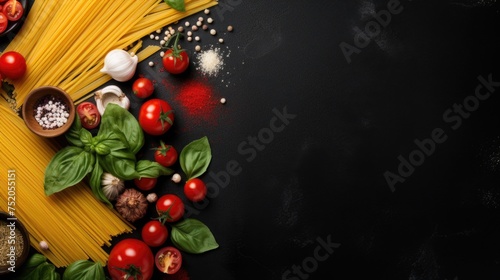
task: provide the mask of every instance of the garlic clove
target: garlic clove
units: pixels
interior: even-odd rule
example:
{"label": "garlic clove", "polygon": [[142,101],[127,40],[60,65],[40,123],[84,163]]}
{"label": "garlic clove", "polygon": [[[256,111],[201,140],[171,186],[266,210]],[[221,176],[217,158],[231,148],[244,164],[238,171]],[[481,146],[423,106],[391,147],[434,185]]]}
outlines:
{"label": "garlic clove", "polygon": [[129,98],[125,95],[119,87],[111,85],[95,92],[94,97],[99,112],[102,116],[104,114],[106,106],[110,103],[115,103],[123,108],[128,110],[130,106],[130,102]]}
{"label": "garlic clove", "polygon": [[114,49],[107,54],[104,60],[104,67],[100,71],[109,75],[117,81],[124,82],[130,80],[134,75],[137,67],[138,59],[136,55],[131,56],[127,51],[120,49]]}

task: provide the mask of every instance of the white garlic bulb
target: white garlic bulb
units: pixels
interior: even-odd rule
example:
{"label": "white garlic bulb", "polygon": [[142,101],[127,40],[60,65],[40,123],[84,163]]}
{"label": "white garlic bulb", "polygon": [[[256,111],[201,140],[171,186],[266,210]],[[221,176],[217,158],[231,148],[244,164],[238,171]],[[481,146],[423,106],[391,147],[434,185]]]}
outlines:
{"label": "white garlic bulb", "polygon": [[100,114],[103,115],[106,107],[109,103],[115,103],[123,108],[128,110],[130,106],[130,100],[122,91],[118,86],[111,85],[103,88],[95,92],[94,98],[96,102],[97,108]]}
{"label": "white garlic bulb", "polygon": [[104,195],[110,200],[116,200],[117,198],[124,189],[124,181],[116,177],[110,173],[104,172],[102,175],[101,179],[101,183],[103,190]]}
{"label": "white garlic bulb", "polygon": [[106,56],[104,60],[104,67],[100,71],[109,75],[115,80],[120,82],[124,82],[130,80],[134,76],[136,69],[138,61],[138,57],[135,55],[131,56],[127,51],[120,49],[114,49],[109,52]]}

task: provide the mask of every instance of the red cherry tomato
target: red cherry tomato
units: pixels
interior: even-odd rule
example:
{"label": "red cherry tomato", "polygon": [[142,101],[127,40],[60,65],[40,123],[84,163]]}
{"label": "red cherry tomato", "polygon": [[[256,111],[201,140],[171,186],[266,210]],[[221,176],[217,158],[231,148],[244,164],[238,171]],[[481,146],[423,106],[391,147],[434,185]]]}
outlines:
{"label": "red cherry tomato", "polygon": [[157,247],[163,245],[167,239],[169,234],[167,227],[163,224],[157,220],[153,220],[146,223],[143,227],[141,232],[141,236],[144,242],[148,245],[152,247]]}
{"label": "red cherry tomato", "polygon": [[9,21],[8,20],[7,16],[2,12],[0,12],[0,33],[4,32],[7,29]]}
{"label": "red cherry tomato", "polygon": [[156,254],[155,259],[156,267],[164,273],[169,274],[173,274],[177,272],[181,268],[182,264],[182,255],[180,251],[176,248],[171,246],[167,246],[159,250]]}
{"label": "red cherry tomato", "polygon": [[173,124],[174,120],[174,112],[169,104],[164,100],[155,98],[144,102],[140,109],[138,119],[140,125],[145,132],[151,135],[161,135],[167,132]]}
{"label": "red cherry tomato", "polygon": [[147,191],[152,189],[156,186],[157,182],[157,178],[149,178],[143,177],[139,179],[138,178],[134,179],[134,182],[137,188],[143,191]]}
{"label": "red cherry tomato", "polygon": [[90,102],[81,102],[77,107],[77,113],[80,119],[82,126],[87,129],[91,129],[95,128],[99,125],[101,117],[95,104],[94,104]]}
{"label": "red cherry tomato", "polygon": [[184,192],[187,198],[193,202],[197,202],[201,201],[206,198],[207,190],[206,185],[201,179],[197,178],[194,178],[187,181],[184,186]]}
{"label": "red cherry tomato", "polygon": [[182,73],[187,70],[187,69],[189,65],[189,57],[186,51],[184,50],[178,50],[176,51],[172,49],[168,49],[165,53],[162,59],[162,62],[164,67],[169,73],[174,74],[178,74]]}
{"label": "red cherry tomato", "polygon": [[160,146],[156,148],[155,149],[154,157],[156,162],[166,167],[169,167],[175,164],[178,158],[178,153],[174,147],[170,145],[165,145],[163,141],[160,141]]}
{"label": "red cherry tomato", "polygon": [[138,239],[132,238],[128,238],[120,241],[114,245],[110,252],[107,265],[109,274],[113,280],[124,279],[128,280],[137,279],[150,280],[153,274],[155,263],[155,258],[149,246],[144,242]]}
{"label": "red cherry tomato", "polygon": [[158,199],[156,203],[156,207],[157,213],[161,216],[168,222],[175,222],[179,220],[183,217],[185,210],[184,204],[182,200],[177,195],[171,194],[165,194]]}
{"label": "red cherry tomato", "polygon": [[132,86],[133,93],[138,97],[141,98],[146,98],[152,95],[154,91],[154,86],[153,82],[149,79],[144,77],[142,77],[135,80]]}
{"label": "red cherry tomato", "polygon": [[3,53],[0,57],[0,74],[4,77],[11,79],[16,79],[21,78],[25,74],[27,66],[26,65],[26,61],[23,55],[15,51],[8,51]]}
{"label": "red cherry tomato", "polygon": [[20,19],[24,13],[24,9],[22,5],[19,1],[15,1],[13,4],[13,1],[7,1],[3,6],[2,10],[3,12],[7,17],[10,21],[16,21]]}

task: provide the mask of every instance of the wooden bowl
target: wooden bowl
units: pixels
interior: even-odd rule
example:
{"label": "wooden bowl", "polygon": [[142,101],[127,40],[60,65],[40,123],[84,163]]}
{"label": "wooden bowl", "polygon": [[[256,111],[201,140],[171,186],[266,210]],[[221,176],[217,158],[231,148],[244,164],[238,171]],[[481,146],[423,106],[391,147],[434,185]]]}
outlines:
{"label": "wooden bowl", "polygon": [[[42,86],[31,91],[26,98],[22,106],[22,116],[26,125],[31,131],[40,136],[49,138],[59,136],[65,133],[71,126],[75,117],[75,106],[70,96],[60,88],[52,86]],[[66,122],[60,127],[49,128],[43,127],[35,117],[35,114],[38,107],[48,102],[50,99],[54,102],[60,101],[65,104],[65,111],[67,111],[69,115]]]}
{"label": "wooden bowl", "polygon": [[[13,272],[8,268],[14,269],[16,273],[26,260],[29,254],[30,248],[30,242],[29,235],[27,230],[20,220],[12,216],[5,212],[0,211],[0,216],[1,230],[7,231],[7,236],[3,235],[3,231],[0,237],[1,242],[7,242],[8,250],[7,254],[8,256],[7,263],[0,263],[0,275],[8,274]],[[22,243],[22,250],[17,251],[19,247],[16,247],[11,241],[10,236],[14,236],[11,238],[16,241],[16,245],[18,246]],[[15,249],[11,253],[10,249],[11,245],[15,247]],[[12,254],[12,262],[9,254]],[[13,225],[8,227],[6,226],[12,224]],[[16,267],[12,268],[13,264]]]}

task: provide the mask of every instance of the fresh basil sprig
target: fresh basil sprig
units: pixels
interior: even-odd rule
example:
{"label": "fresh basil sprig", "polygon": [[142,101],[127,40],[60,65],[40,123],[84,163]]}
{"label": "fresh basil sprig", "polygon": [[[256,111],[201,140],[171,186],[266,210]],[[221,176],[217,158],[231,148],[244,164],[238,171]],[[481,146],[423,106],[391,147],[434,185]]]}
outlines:
{"label": "fresh basil sprig", "polygon": [[202,222],[196,219],[191,218],[187,218],[177,223],[172,225],[171,236],[171,241],[177,248],[181,250],[189,253],[198,254],[218,248],[219,244],[216,242],[215,238],[209,228]]}
{"label": "fresh basil sprig", "polygon": [[207,137],[205,136],[197,140],[194,140],[183,148],[179,156],[179,159],[181,168],[187,177],[186,181],[187,180],[198,177],[204,173],[207,169],[210,163],[212,157],[210,145]]}
{"label": "fresh basil sprig", "polygon": [[174,9],[178,11],[184,12],[186,11],[185,7],[185,3],[184,0],[164,0],[166,4],[173,8]]}
{"label": "fresh basil sprig", "polygon": [[144,143],[144,134],[136,118],[127,110],[115,104],[109,103],[103,115],[99,130],[95,137],[89,131],[82,127],[78,116],[66,134],[66,138],[70,145],[57,152],[51,160],[46,168],[44,183],[45,194],[50,195],[78,183],[88,175],[89,183],[95,196],[112,208],[112,205],[104,195],[101,188],[101,177],[104,172],[108,172],[123,180],[132,180],[143,176],[156,177],[163,175],[171,175],[173,170],[149,161],[137,161],[135,155],[142,147]]}

